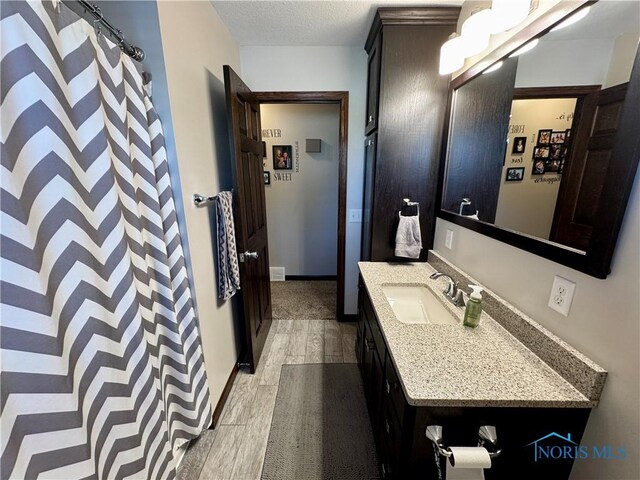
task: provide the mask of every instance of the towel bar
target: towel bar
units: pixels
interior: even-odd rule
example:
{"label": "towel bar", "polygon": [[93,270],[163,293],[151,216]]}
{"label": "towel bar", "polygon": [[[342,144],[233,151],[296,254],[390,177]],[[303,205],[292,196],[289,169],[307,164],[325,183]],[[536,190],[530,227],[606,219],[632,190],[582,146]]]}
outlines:
{"label": "towel bar", "polygon": [[217,196],[217,195],[206,197],[197,193],[193,195],[193,200],[196,207],[204,207],[213,204]]}

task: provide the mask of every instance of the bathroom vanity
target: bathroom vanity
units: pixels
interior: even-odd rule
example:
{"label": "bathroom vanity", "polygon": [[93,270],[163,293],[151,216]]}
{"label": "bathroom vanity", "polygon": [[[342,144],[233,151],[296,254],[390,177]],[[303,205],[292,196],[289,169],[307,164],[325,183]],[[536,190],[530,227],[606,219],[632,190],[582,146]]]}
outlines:
{"label": "bathroom vanity", "polygon": [[[564,437],[570,435],[571,443],[554,436],[541,442],[571,449],[580,443],[591,409],[597,405],[606,377],[604,370],[490,291],[483,293],[484,309],[479,327],[472,329],[462,326],[464,308],[456,306],[443,295],[448,279],[429,279],[436,270],[445,273],[461,284],[477,283],[433,252],[429,252],[429,263],[396,264],[361,262],[358,327],[356,349],[377,449],[382,478],[445,479],[446,459],[436,454],[434,445],[424,434],[429,425],[442,425],[442,446],[478,446],[480,426],[488,425],[496,427],[497,441],[495,445],[485,444],[488,451],[500,451],[484,474],[487,479],[513,479],[568,478],[574,460],[570,458],[535,459],[535,441],[555,432]],[[416,287],[426,289],[421,295],[426,311],[412,313],[410,303],[400,307],[402,288],[413,289],[411,297],[415,299]]]}

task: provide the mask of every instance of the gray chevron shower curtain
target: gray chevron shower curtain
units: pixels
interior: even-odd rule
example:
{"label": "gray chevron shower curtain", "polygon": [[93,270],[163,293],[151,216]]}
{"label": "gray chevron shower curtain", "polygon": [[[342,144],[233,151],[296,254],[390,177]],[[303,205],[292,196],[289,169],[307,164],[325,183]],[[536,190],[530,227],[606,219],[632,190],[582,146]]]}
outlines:
{"label": "gray chevron shower curtain", "polygon": [[1,153],[0,242],[1,478],[101,478],[175,478],[175,449],[210,425],[211,409],[197,321],[194,312],[173,200],[160,119],[143,91],[140,67],[64,5],[46,0],[39,2],[0,2],[1,57],[0,100]]}

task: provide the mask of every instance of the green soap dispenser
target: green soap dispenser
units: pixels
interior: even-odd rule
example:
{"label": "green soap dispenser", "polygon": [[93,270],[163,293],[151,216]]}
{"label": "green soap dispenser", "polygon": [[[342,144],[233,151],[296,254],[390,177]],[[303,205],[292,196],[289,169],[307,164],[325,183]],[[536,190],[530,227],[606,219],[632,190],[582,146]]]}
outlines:
{"label": "green soap dispenser", "polygon": [[463,325],[474,328],[479,325],[482,309],[482,297],[481,293],[483,288],[477,285],[468,285],[473,290],[466,305]]}

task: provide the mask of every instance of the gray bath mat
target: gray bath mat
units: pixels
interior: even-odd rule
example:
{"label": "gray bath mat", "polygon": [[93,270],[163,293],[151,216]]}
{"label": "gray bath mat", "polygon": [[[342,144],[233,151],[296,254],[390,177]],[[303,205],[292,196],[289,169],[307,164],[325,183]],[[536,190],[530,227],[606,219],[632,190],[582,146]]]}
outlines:
{"label": "gray bath mat", "polygon": [[303,365],[283,365],[262,475],[262,480],[314,480],[318,479],[353,480],[366,480],[379,478],[375,449],[360,373],[356,364],[307,364]]}

